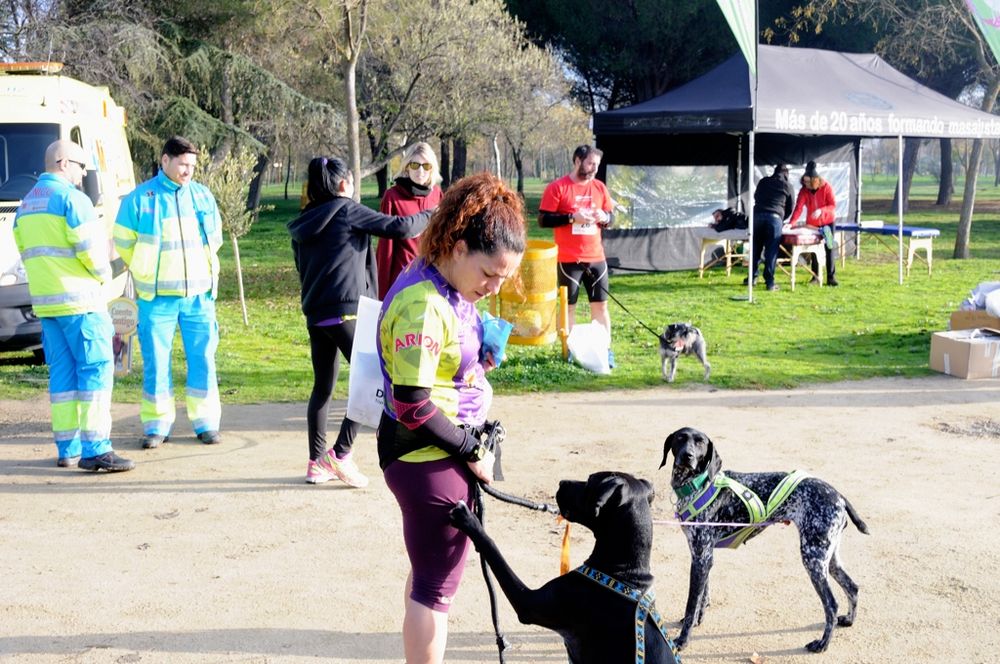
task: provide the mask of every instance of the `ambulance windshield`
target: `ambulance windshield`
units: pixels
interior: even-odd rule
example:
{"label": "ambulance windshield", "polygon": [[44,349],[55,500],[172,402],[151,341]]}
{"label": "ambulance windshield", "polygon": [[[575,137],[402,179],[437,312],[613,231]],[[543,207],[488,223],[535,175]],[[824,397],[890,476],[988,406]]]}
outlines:
{"label": "ambulance windshield", "polygon": [[44,172],[44,152],[51,143],[59,138],[59,127],[55,124],[25,123],[0,123],[0,201],[20,201],[23,197],[34,185],[39,175]]}

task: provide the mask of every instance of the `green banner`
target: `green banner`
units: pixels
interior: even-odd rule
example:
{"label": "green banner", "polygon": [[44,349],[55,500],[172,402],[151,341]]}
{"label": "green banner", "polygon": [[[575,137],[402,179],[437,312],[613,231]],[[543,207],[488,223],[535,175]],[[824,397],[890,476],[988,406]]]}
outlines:
{"label": "green banner", "polygon": [[997,61],[1000,62],[1000,3],[995,0],[965,0],[976,23],[991,49]]}
{"label": "green banner", "polygon": [[718,4],[728,23],[749,66],[751,74],[756,77],[757,45],[756,14],[756,0],[717,0]]}

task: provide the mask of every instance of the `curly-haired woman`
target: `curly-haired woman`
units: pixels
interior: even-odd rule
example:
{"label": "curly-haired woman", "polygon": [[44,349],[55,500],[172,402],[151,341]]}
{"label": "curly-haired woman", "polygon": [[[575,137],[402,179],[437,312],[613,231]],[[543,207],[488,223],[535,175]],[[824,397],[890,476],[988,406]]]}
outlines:
{"label": "curly-haired woman", "polygon": [[468,537],[449,524],[449,510],[459,499],[471,504],[475,482],[492,481],[493,456],[470,430],[484,424],[493,393],[485,375],[494,365],[492,356],[482,351],[483,326],[475,306],[477,301],[498,291],[505,280],[516,275],[526,244],[522,200],[498,178],[484,172],[461,180],[449,187],[421,238],[421,254],[390,288],[383,303],[379,324],[379,354],[386,385],[386,405],[378,431],[379,460],[387,485],[396,498],[402,512],[404,541],[411,566],[402,634],[407,664],[435,664],[443,660],[447,637],[449,608],[462,576],[469,545]]}

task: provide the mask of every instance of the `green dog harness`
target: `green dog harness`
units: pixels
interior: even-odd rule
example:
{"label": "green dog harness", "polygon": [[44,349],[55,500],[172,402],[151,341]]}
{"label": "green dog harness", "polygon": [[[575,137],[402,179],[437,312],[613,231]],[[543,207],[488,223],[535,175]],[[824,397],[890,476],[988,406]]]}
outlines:
{"label": "green dog harness", "polygon": [[715,477],[712,482],[705,483],[706,475],[702,474],[675,491],[679,499],[677,517],[682,522],[690,521],[709,507],[724,489],[730,489],[743,503],[749,516],[749,525],[717,541],[715,548],[737,548],[751,538],[761,532],[773,513],[780,507],[803,480],[811,476],[807,473],[795,470],[785,475],[771,493],[766,503],[754,492],[738,481],[720,472]]}
{"label": "green dog harness", "polygon": [[636,603],[635,622],[635,660],[636,664],[645,664],[645,622],[647,617],[651,618],[679,664],[680,660],[675,644],[667,635],[666,625],[655,606],[655,594],[652,589],[644,593],[606,574],[584,564],[574,570],[599,584],[624,596]]}

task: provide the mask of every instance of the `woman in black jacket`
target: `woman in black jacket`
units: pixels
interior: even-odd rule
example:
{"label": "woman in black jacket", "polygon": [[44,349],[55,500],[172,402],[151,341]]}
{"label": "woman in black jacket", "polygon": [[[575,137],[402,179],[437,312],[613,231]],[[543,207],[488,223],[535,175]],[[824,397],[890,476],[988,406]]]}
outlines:
{"label": "woman in black jacket", "polygon": [[353,175],[339,158],[314,158],[308,166],[307,203],[299,217],[288,223],[295,263],[300,278],[302,309],[305,314],[310,341],[314,383],[307,410],[309,449],[306,482],[316,484],[338,478],[353,487],[363,488],[368,482],[350,455],[359,424],[345,417],[334,445],[327,451],[326,436],[329,405],[339,370],[339,352],[349,359],[353,346],[359,297],[363,295],[374,298],[377,291],[375,263],[370,236],[402,239],[417,236],[427,224],[432,210],[405,217],[391,216],[377,212],[353,200],[354,186]]}

